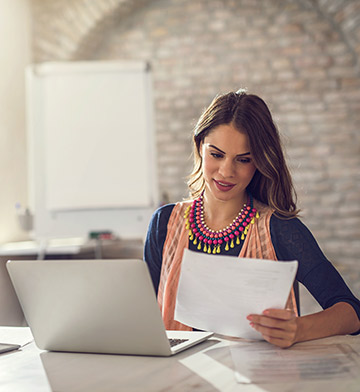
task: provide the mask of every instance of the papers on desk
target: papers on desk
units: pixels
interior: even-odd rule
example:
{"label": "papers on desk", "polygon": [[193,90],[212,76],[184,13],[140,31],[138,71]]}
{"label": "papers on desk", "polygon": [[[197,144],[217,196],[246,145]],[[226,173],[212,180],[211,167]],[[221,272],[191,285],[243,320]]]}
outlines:
{"label": "papers on desk", "polygon": [[19,345],[21,347],[33,341],[33,337],[29,327],[0,327],[0,343],[7,344]]}
{"label": "papers on desk", "polygon": [[284,308],[286,304],[297,269],[298,261],[284,262],[254,259],[249,259],[227,256],[202,254],[185,249],[181,269],[175,312],[175,319],[182,323],[197,329],[211,331],[224,335],[253,339],[262,339],[261,334],[251,328],[246,316],[252,313],[259,314],[267,308]]}
{"label": "papers on desk", "polygon": [[235,375],[238,382],[246,384],[253,383],[278,383],[319,380],[325,380],[350,378],[357,377],[359,373],[359,355],[349,345],[343,344],[318,344],[296,345],[288,349],[282,349],[265,342],[254,342],[252,343],[239,343],[230,347],[232,357],[235,369]]}
{"label": "papers on desk", "polygon": [[0,354],[19,349],[34,340],[29,327],[0,327]]}

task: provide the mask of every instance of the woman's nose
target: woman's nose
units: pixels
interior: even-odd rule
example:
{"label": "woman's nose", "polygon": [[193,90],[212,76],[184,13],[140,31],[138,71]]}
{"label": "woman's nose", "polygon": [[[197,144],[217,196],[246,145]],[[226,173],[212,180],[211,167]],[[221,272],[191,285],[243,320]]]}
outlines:
{"label": "woman's nose", "polygon": [[219,172],[224,178],[228,177],[232,177],[234,172],[233,163],[232,161],[227,159],[223,159],[220,165]]}

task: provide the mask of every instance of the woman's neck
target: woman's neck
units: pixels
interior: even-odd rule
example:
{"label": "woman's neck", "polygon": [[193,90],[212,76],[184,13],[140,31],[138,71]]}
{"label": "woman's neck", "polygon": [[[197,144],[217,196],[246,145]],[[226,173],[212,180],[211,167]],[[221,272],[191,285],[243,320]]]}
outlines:
{"label": "woman's neck", "polygon": [[207,226],[214,231],[223,229],[229,225],[237,216],[243,207],[247,202],[248,197],[246,192],[242,195],[235,199],[227,201],[218,200],[211,196],[207,196],[205,191],[203,199],[204,217]]}

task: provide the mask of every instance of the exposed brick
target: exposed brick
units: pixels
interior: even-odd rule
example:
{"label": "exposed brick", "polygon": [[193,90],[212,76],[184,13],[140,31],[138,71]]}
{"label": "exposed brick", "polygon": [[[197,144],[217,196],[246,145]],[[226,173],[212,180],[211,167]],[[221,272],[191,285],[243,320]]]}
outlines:
{"label": "exposed brick", "polygon": [[359,186],[360,152],[360,35],[359,2],[355,0],[319,0],[315,1],[291,0],[278,1],[258,0],[157,0],[104,0],[97,2],[86,0],[34,0],[34,57],[36,61],[53,60],[145,59],[151,62],[153,75],[156,140],[157,141],[160,194],[166,194],[170,202],[181,199],[187,194],[185,179],[191,168],[191,131],[202,111],[217,93],[245,87],[261,96],[268,102],[283,137],[287,155],[298,191],[300,206],[303,210],[303,217],[326,253],[339,263],[357,263],[360,250],[360,191]]}

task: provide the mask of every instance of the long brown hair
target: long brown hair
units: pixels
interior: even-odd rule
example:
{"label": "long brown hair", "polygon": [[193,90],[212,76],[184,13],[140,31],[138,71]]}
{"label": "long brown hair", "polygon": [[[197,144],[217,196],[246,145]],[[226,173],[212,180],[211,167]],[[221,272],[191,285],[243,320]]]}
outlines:
{"label": "long brown hair", "polygon": [[241,92],[231,92],[216,97],[200,117],[194,129],[193,142],[194,167],[188,182],[191,197],[196,198],[203,192],[205,185],[202,170],[202,160],[200,154],[200,146],[205,137],[218,125],[231,124],[238,130],[247,134],[254,163],[257,169],[247,189],[257,200],[273,208],[278,216],[288,218],[295,217],[299,212],[296,207],[296,192],[284,157],[279,134],[266,103],[258,96]]}

